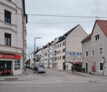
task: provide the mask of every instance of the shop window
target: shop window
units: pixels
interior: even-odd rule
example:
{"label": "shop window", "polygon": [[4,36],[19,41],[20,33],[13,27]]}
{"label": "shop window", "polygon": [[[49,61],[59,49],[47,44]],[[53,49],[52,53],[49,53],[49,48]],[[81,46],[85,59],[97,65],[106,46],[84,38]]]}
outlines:
{"label": "shop window", "polygon": [[15,70],[20,70],[20,60],[15,60]]}

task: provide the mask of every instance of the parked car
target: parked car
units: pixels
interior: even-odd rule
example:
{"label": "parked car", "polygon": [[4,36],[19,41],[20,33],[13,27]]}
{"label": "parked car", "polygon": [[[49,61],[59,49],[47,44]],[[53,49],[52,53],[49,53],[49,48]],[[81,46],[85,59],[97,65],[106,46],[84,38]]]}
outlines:
{"label": "parked car", "polygon": [[46,73],[46,71],[44,67],[45,66],[39,66],[37,72],[40,73]]}
{"label": "parked car", "polygon": [[38,69],[39,66],[40,68],[40,64],[35,64],[34,68],[33,68],[36,72]]}

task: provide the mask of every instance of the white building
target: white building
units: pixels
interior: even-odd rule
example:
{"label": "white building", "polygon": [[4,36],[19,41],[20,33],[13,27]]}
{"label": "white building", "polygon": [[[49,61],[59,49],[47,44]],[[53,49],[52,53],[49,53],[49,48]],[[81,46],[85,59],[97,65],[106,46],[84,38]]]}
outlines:
{"label": "white building", "polygon": [[18,75],[23,73],[24,61],[26,58],[26,31],[27,15],[25,13],[25,1],[23,0],[0,0],[0,74],[3,75],[13,74],[14,75]]}
{"label": "white building", "polygon": [[33,52],[31,53],[30,54],[30,63],[29,67],[33,69],[34,63],[34,52]]}
{"label": "white building", "polygon": [[107,20],[96,20],[91,34],[86,37],[82,42],[82,46],[83,60],[83,68],[85,68],[85,71],[88,73],[103,75],[107,75]]}
{"label": "white building", "polygon": [[81,42],[84,37],[88,35],[86,33],[80,25],[78,25],[76,26],[70,30],[62,36],[60,37],[58,42],[56,43],[56,47],[55,51],[56,53],[56,57],[57,69],[60,70],[66,69],[67,70],[71,70],[72,68],[71,69],[72,64],[73,64],[77,65],[82,64],[82,46]]}

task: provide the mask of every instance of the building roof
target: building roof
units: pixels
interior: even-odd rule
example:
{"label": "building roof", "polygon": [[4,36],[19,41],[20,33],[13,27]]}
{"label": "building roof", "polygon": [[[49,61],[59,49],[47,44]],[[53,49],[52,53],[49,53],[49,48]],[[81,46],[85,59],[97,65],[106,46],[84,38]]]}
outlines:
{"label": "building roof", "polygon": [[96,20],[91,34],[89,34],[86,38],[82,40],[82,43],[90,39],[91,39],[92,34],[94,30],[96,23],[98,23],[98,24],[106,36],[107,36],[107,20]]}
{"label": "building roof", "polygon": [[85,37],[82,41],[82,43],[92,38],[91,37],[92,34],[89,34],[89,35]]}
{"label": "building roof", "polygon": [[98,25],[99,25],[106,36],[107,36],[107,20],[97,20]]}
{"label": "building roof", "polygon": [[79,27],[79,24],[73,28],[64,34],[64,35],[62,36],[66,38],[78,25]]}
{"label": "building roof", "polygon": [[78,26],[79,26],[79,24],[64,34],[63,36],[59,37],[59,41],[56,43],[58,43],[64,40],[74,29]]}

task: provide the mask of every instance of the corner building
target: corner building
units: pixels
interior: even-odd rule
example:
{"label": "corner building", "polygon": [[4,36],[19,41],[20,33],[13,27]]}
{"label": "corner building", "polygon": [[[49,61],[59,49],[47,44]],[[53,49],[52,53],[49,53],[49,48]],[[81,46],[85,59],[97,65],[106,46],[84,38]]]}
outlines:
{"label": "corner building", "polygon": [[26,30],[27,16],[25,12],[25,1],[23,0],[0,0],[0,75],[19,75],[23,73],[24,64],[24,60],[26,59]]}

